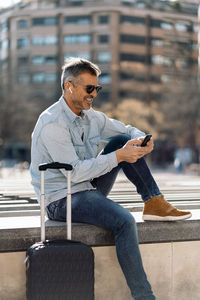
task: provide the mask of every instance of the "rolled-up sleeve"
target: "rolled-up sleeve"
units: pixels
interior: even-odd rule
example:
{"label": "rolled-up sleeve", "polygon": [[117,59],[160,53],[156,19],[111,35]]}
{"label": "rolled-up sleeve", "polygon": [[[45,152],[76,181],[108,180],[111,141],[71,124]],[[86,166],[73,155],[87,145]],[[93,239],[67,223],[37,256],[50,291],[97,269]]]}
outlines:
{"label": "rolled-up sleeve", "polygon": [[[50,123],[45,126],[42,130],[41,135],[41,141],[43,145],[47,150],[49,156],[48,159],[50,161],[57,161],[70,164],[74,167],[71,174],[71,179],[73,183],[77,183],[90,180],[96,177],[98,177],[110,171],[118,165],[115,151],[105,155],[100,155],[95,158],[80,160],[76,153],[75,149],[71,140],[70,134],[68,130],[54,123]],[[62,172],[67,177],[67,172],[63,169]]]}

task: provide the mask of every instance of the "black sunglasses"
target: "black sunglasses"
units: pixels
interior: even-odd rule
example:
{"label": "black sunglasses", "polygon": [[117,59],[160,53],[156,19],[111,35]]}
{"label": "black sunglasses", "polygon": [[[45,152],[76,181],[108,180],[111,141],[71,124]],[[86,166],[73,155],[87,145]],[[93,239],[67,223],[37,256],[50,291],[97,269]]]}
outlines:
{"label": "black sunglasses", "polygon": [[93,85],[87,85],[77,84],[83,86],[86,88],[86,92],[89,94],[90,94],[96,89],[97,94],[102,88],[102,86],[98,85],[97,86]]}

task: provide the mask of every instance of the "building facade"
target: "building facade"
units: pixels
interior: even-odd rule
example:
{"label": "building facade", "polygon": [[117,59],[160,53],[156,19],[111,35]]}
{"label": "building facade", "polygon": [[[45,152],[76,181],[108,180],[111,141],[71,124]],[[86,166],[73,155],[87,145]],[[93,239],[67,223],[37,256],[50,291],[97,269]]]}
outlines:
{"label": "building facade", "polygon": [[198,52],[197,33],[198,25],[196,4],[191,4],[186,8],[169,6],[169,1],[155,1],[153,8],[143,1],[103,1],[99,0],[81,1],[66,1],[48,1],[48,4],[41,1],[28,3],[3,12],[0,14],[1,30],[0,36],[1,44],[0,55],[2,72],[8,72],[9,80],[13,85],[30,86],[30,98],[45,98],[52,97],[51,102],[61,93],[59,81],[62,66],[65,58],[71,56],[80,56],[91,60],[99,65],[102,71],[100,82],[104,87],[97,102],[99,106],[103,103],[110,101],[115,104],[126,98],[133,98],[148,102],[160,100],[163,86],[166,82],[178,80],[197,70]]}
{"label": "building facade", "polygon": [[[97,108],[109,102],[114,107],[124,99],[135,99],[146,103],[159,105],[162,100],[162,94],[166,87],[191,77],[197,78],[198,68],[198,1],[147,1],[129,0],[125,1],[115,0],[53,0],[49,1],[39,0],[27,0],[9,8],[0,11],[0,89],[7,97],[13,92],[20,101],[25,97],[25,101],[34,103],[38,109],[30,113],[31,123],[30,128],[34,125],[40,111],[57,100],[61,94],[60,79],[62,66],[65,58],[72,56],[78,56],[89,59],[98,64],[102,71],[98,82],[104,87],[94,103]],[[26,129],[28,133],[24,141],[30,140],[30,130]],[[3,139],[3,144],[7,137],[5,132]],[[12,134],[8,141],[12,142]],[[23,137],[18,139],[23,142]]]}

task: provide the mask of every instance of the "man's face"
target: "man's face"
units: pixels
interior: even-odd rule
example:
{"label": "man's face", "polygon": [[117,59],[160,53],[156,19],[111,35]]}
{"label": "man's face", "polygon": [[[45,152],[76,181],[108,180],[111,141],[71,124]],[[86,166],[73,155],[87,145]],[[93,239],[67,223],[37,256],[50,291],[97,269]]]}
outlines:
{"label": "man's face", "polygon": [[80,115],[81,111],[90,109],[91,106],[94,99],[97,95],[97,92],[95,88],[90,94],[87,90],[87,86],[97,86],[98,84],[98,77],[87,72],[86,72],[81,74],[72,82],[66,82],[65,87],[66,91],[64,95],[66,95],[65,98],[67,103],[70,108],[75,114]]}

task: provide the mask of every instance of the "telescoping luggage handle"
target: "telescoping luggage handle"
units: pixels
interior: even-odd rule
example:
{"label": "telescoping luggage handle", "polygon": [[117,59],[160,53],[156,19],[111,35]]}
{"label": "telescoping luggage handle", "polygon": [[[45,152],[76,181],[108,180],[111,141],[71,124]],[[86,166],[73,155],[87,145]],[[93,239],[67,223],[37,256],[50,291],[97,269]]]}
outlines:
{"label": "telescoping luggage handle", "polygon": [[63,169],[67,170],[67,203],[66,208],[67,206],[66,213],[67,235],[67,239],[71,240],[71,175],[70,171],[72,170],[72,166],[68,164],[56,162],[51,162],[53,163],[49,163],[41,164],[39,165],[39,169],[41,172],[41,194],[40,198],[41,214],[41,241],[44,242],[45,240],[45,202],[44,183],[44,172],[48,169]]}

